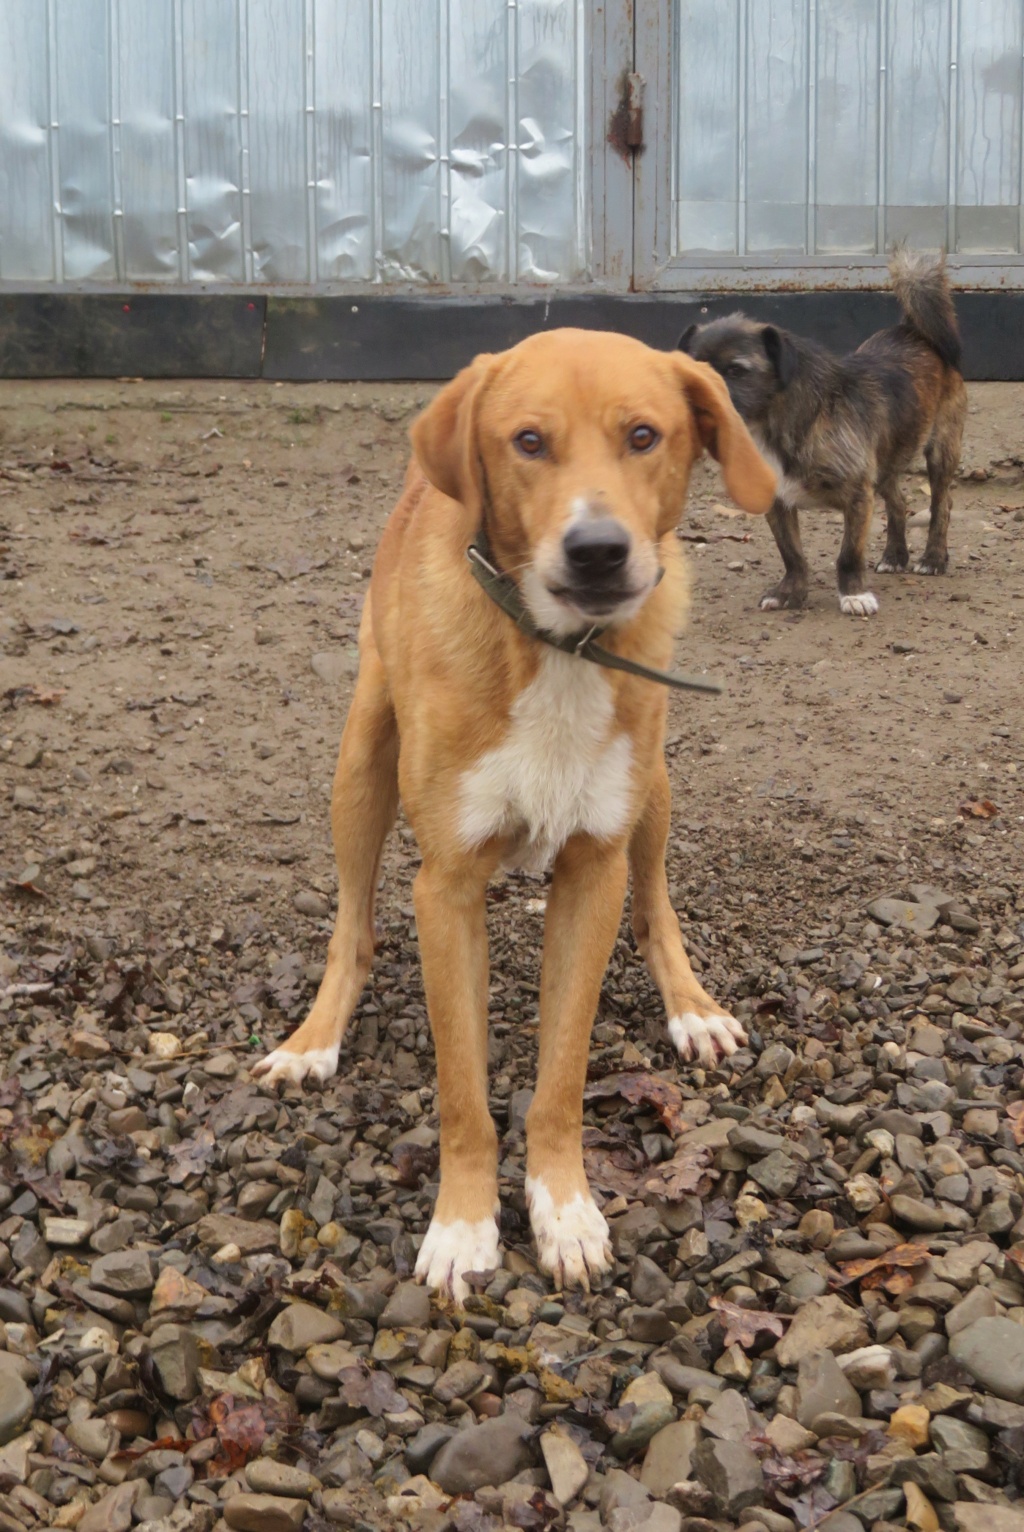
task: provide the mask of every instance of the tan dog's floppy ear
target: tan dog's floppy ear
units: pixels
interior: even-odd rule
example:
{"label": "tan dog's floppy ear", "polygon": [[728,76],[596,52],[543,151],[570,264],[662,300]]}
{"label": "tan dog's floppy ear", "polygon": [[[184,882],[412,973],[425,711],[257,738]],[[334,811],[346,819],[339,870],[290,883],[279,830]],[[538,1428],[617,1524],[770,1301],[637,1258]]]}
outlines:
{"label": "tan dog's floppy ear", "polygon": [[701,443],[721,465],[724,481],[729,494],[742,509],[754,514],[763,514],[771,509],[776,490],[776,475],[759,453],[743,421],[732,403],[725,383],[712,367],[677,352],[672,359],[680,374],[683,387],[691,404]]}
{"label": "tan dog's floppy ear", "polygon": [[482,470],[475,437],[476,408],[482,388],[491,373],[495,359],[491,354],[481,354],[442,389],[414,423],[410,433],[415,456],[430,483],[448,497],[467,505],[478,504],[483,499]]}

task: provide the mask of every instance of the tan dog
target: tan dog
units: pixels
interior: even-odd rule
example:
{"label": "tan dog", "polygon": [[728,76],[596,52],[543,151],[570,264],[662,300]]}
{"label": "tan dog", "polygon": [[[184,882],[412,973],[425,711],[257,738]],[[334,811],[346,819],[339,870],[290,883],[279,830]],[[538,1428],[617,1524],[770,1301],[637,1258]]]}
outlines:
{"label": "tan dog", "polygon": [[749,512],[767,512],[776,486],[714,370],[683,355],[658,352],[621,335],[565,329],[532,337],[504,354],[480,356],[438,395],[412,428],[415,459],[379,547],[360,633],[360,668],[333,783],[332,826],[340,882],[336,924],[319,993],[307,1021],[254,1071],[271,1080],[326,1079],[336,1071],[341,1037],[369,973],[374,947],[374,898],[382,846],[401,799],[423,855],[414,898],[427,1001],[437,1056],[441,1128],[441,1177],[437,1206],[416,1263],[419,1279],[459,1300],[466,1294],[465,1274],[498,1266],[497,1136],[488,1110],[486,885],[502,865],[553,866],[543,954],[537,1089],[527,1119],[527,1196],[541,1264],[561,1286],[583,1283],[609,1265],[608,1226],[589,1194],[580,1133],[591,1027],[631,873],[635,935],[663,997],[673,1039],[683,1056],[733,1052],[744,1032],[698,985],[685,954],[664,871],[671,797],[662,746],[667,693],[648,679],[603,668],[525,635],[473,579],[466,551],[484,526],[494,562],[515,580],[532,623],[551,634],[584,636],[599,623],[605,649],[655,667],[667,664],[687,593],[677,526],[692,464],[704,445],[719,459],[730,494]]}

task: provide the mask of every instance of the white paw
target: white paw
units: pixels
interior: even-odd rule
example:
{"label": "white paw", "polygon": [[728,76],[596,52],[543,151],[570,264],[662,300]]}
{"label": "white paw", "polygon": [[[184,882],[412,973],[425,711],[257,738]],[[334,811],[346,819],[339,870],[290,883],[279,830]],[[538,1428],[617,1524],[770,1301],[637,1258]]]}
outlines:
{"label": "white paw", "polygon": [[934,576],[944,572],[931,562],[923,559],[914,563],[912,567],[912,572],[917,575]]}
{"label": "white paw", "polygon": [[887,573],[902,572],[906,566],[889,561],[883,557],[876,563],[875,568],[876,572]]}
{"label": "white paw", "polygon": [[840,595],[839,604],[841,612],[845,615],[867,616],[876,614],[879,608],[878,598],[871,592],[863,592],[855,595]]}
{"label": "white paw", "polygon": [[543,1180],[527,1176],[525,1189],[541,1267],[551,1275],[557,1288],[562,1289],[577,1286],[590,1291],[590,1277],[599,1275],[609,1268],[612,1259],[607,1222],[590,1197],[577,1194],[569,1201],[557,1207]]}
{"label": "white paw", "polygon": [[771,594],[766,594],[760,599],[759,606],[759,610],[777,610],[782,609],[783,605],[782,598]]}
{"label": "white paw", "polygon": [[730,1015],[723,1013],[702,1017],[691,1011],[668,1019],[668,1028],[671,1039],[683,1059],[697,1058],[708,1067],[714,1067],[717,1061],[716,1053],[725,1056],[735,1053],[738,1047],[748,1040],[740,1023]]}
{"label": "white paw", "polygon": [[497,1223],[493,1217],[474,1222],[459,1220],[449,1223],[442,1223],[435,1217],[431,1222],[418,1254],[415,1270],[416,1279],[441,1295],[462,1305],[471,1290],[463,1279],[467,1272],[495,1271],[501,1264]]}
{"label": "white paw", "polygon": [[330,1047],[302,1052],[290,1051],[286,1045],[275,1050],[253,1067],[251,1072],[254,1077],[268,1084],[287,1082],[299,1084],[308,1079],[322,1084],[335,1075],[337,1071],[340,1044]]}

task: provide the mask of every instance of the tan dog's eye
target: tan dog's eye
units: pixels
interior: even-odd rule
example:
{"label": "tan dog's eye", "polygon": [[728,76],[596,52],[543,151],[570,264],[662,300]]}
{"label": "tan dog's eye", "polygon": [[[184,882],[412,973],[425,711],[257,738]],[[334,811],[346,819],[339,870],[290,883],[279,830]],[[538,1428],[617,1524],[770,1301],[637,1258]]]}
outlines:
{"label": "tan dog's eye", "polygon": [[659,433],[652,427],[645,424],[635,426],[630,432],[628,442],[631,450],[638,453],[644,453],[650,451],[660,439]]}
{"label": "tan dog's eye", "polygon": [[533,430],[523,430],[514,439],[514,444],[520,453],[529,458],[536,458],[542,456],[545,450],[543,440],[539,433]]}

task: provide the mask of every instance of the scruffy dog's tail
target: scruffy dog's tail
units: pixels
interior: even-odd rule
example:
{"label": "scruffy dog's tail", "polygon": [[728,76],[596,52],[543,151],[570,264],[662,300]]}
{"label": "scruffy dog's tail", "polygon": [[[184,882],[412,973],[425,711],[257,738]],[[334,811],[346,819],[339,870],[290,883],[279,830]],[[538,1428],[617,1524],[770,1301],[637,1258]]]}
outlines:
{"label": "scruffy dog's tail", "polygon": [[946,270],[944,256],[913,251],[900,244],[892,252],[889,267],[893,288],[902,309],[906,325],[930,346],[947,366],[961,370],[961,342]]}

